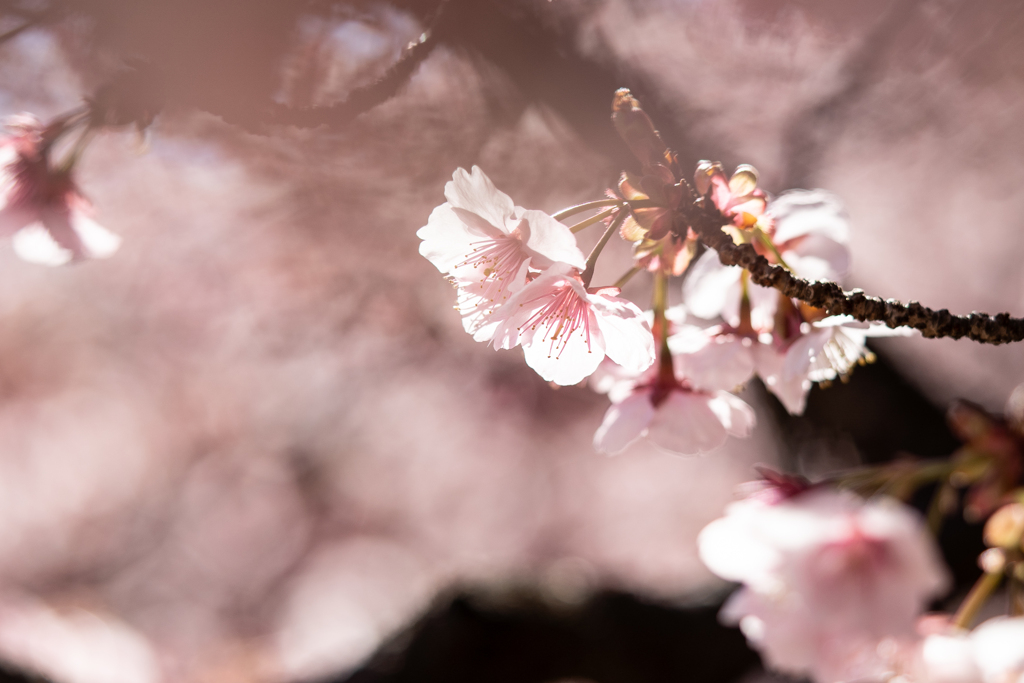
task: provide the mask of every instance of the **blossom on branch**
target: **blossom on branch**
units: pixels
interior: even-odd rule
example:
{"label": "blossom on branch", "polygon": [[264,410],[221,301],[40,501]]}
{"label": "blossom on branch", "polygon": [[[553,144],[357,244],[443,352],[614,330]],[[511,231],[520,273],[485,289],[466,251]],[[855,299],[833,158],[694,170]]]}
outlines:
{"label": "blossom on branch", "polygon": [[[747,438],[756,421],[754,411],[744,401],[728,392],[718,389],[697,388],[681,373],[668,380],[657,366],[641,374],[633,373],[606,361],[591,380],[591,386],[598,392],[608,394],[612,403],[594,437],[594,448],[602,453],[619,454],[640,439],[645,438],[663,450],[686,455],[713,451],[724,444],[728,436]],[[681,371],[683,363],[673,363],[676,370]]]}
{"label": "blossom on branch", "polygon": [[[836,280],[849,268],[848,240],[849,230],[844,208],[834,196],[822,191],[797,190],[782,194],[768,205],[767,212],[753,223],[772,243],[775,253],[756,240],[752,244],[772,263],[785,263],[799,278]],[[716,250],[709,249],[693,266],[683,286],[683,303],[693,315],[706,319],[720,318],[733,327],[741,325],[741,309],[744,299],[750,303],[750,324],[757,330],[771,330],[780,295],[776,290],[754,284],[741,267],[723,265]],[[753,215],[745,212],[748,223]]]}
{"label": "blossom on branch", "polygon": [[459,168],[445,187],[446,202],[433,210],[426,225],[416,233],[421,240],[420,253],[451,279],[458,289],[458,307],[463,317],[464,329],[478,341],[491,341],[497,320],[494,314],[513,294],[525,285],[531,270],[542,270],[560,261],[582,270],[587,261],[577,246],[575,237],[568,228],[543,212],[516,207],[510,197],[497,189],[479,167],[473,166],[471,173]]}
{"label": "blossom on branch", "polygon": [[569,263],[556,263],[516,292],[497,315],[493,338],[494,349],[510,349],[522,345],[527,364],[546,380],[561,385],[576,384],[592,374],[606,356],[629,372],[640,374],[651,366],[655,358],[653,337],[644,313],[631,302],[617,296],[619,290],[611,288],[593,290],[584,287],[577,270]]}
{"label": "blossom on branch", "polygon": [[118,249],[122,239],[91,219],[91,205],[80,192],[71,175],[73,160],[55,169],[50,158],[51,141],[46,138],[47,130],[39,120],[29,115],[8,118],[6,125],[13,135],[0,142],[0,234],[11,236],[15,253],[25,261],[53,266],[86,259],[111,257]]}
{"label": "blossom on branch", "polygon": [[932,538],[916,512],[891,499],[864,500],[853,494],[821,488],[814,488],[774,501],[759,495],[730,505],[724,517],[709,524],[698,538],[700,558],[718,576],[744,585],[723,608],[722,619],[736,623],[773,668],[795,675],[809,675],[821,683],[881,677],[894,665],[886,655],[885,642],[894,647],[914,637],[915,622],[929,600],[944,591],[948,580]]}

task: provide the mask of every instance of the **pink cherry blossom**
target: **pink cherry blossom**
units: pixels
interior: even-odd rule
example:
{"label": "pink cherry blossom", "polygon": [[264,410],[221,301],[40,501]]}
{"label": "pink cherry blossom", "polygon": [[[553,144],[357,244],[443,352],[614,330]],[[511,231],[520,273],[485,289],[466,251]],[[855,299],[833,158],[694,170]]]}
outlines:
{"label": "pink cherry blossom", "polygon": [[679,376],[667,382],[654,367],[642,374],[631,373],[606,361],[591,380],[591,387],[602,393],[607,393],[612,403],[594,437],[594,448],[600,452],[617,455],[642,438],[667,451],[682,454],[694,454],[712,451],[723,445],[729,435],[743,438],[748,436],[756,421],[754,411],[742,400],[726,391],[694,389],[691,383]]}
{"label": "pink cherry blossom", "polygon": [[91,207],[72,179],[70,169],[53,168],[48,153],[43,144],[44,125],[29,115],[20,115],[7,120],[7,126],[14,133],[0,143],[0,234],[13,236],[12,242],[15,253],[25,261],[54,266],[90,258],[107,258],[118,250],[122,239],[90,219]]}
{"label": "pink cherry blossom", "polygon": [[582,270],[586,261],[570,229],[545,213],[515,206],[510,197],[498,190],[478,166],[470,172],[458,168],[445,188],[446,202],[433,210],[426,225],[416,235],[421,239],[420,252],[443,273],[447,273],[458,287],[458,305],[465,329],[478,341],[492,340],[497,319],[494,314],[515,292],[526,284],[530,269],[542,270],[560,261]]}
{"label": "pink cherry blossom", "polygon": [[561,385],[576,384],[592,374],[605,357],[631,372],[641,373],[654,363],[654,342],[650,327],[642,311],[632,303],[615,295],[619,290],[609,289],[592,291],[585,288],[576,269],[568,263],[556,263],[516,292],[497,316],[493,338],[494,349],[509,349],[522,345],[528,365],[546,380]]}
{"label": "pink cherry blossom", "polygon": [[932,539],[916,512],[891,499],[864,500],[850,493],[815,487],[773,503],[760,496],[732,504],[724,517],[713,522],[701,532],[698,541],[700,557],[712,571],[723,578],[744,584],[723,609],[722,618],[738,625],[774,668],[796,675],[810,675],[820,683],[828,683],[880,676],[893,666],[881,644],[913,640],[915,621],[928,601],[947,587],[947,577]]}
{"label": "pink cherry blossom", "polygon": [[772,334],[743,333],[727,326],[714,326],[703,328],[695,325],[683,324],[677,326],[667,342],[677,362],[682,364],[686,376],[694,386],[702,389],[731,390],[744,384],[756,374],[791,414],[802,414],[806,404],[806,397],[812,382],[805,376],[784,376],[783,372],[788,346],[780,345]]}
{"label": "pink cherry blossom", "polygon": [[[768,205],[766,231],[787,266],[799,277],[813,280],[822,279],[835,280],[845,273],[849,266],[849,254],[846,246],[849,236],[848,220],[842,206],[834,196],[822,191],[794,190],[781,195]],[[737,328],[740,324],[740,308],[744,295],[750,300],[750,324],[758,331],[771,329],[780,295],[774,289],[762,287],[749,281],[740,267],[722,265],[716,251],[709,249],[691,268],[683,286],[683,303],[693,315],[706,319],[720,317],[728,324]],[[776,261],[774,253],[764,253],[769,260]]]}

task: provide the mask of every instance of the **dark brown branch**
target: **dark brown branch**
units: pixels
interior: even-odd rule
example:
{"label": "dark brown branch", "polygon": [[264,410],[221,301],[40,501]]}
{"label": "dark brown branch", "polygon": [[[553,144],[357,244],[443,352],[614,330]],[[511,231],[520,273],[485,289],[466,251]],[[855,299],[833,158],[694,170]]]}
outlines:
{"label": "dark brown branch", "polygon": [[752,281],[762,286],[775,288],[785,295],[826,311],[830,315],[848,314],[858,320],[882,322],[891,327],[910,327],[919,330],[923,336],[931,338],[948,337],[956,339],[965,337],[981,343],[1000,344],[1024,340],[1024,319],[1011,317],[1007,312],[992,316],[977,311],[965,316],[955,315],[944,309],[936,311],[914,301],[904,304],[892,299],[887,300],[865,295],[861,290],[845,291],[836,283],[828,281],[811,282],[796,277],[784,267],[772,264],[757,252],[751,244],[735,244],[731,236],[720,229],[729,222],[709,201],[699,200],[687,214],[687,221],[705,244],[716,250],[723,264],[743,267],[750,272]]}

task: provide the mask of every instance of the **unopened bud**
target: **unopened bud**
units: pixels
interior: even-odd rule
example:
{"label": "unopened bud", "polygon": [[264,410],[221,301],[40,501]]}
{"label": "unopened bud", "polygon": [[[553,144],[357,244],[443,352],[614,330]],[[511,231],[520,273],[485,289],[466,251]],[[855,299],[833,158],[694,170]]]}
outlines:
{"label": "unopened bud", "polygon": [[670,155],[668,149],[648,116],[642,109],[639,102],[627,88],[621,88],[615,92],[612,107],[612,120],[618,132],[645,169],[668,162]]}
{"label": "unopened bud", "polygon": [[698,163],[694,178],[695,188],[700,196],[705,196],[711,188],[712,184],[712,179],[716,174],[720,174],[724,179],[724,171],[721,163],[707,160],[703,160]]}
{"label": "unopened bud", "polygon": [[738,166],[729,181],[729,187],[732,194],[737,197],[743,197],[749,195],[756,189],[758,181],[758,172],[753,166],[746,164]]}
{"label": "unopened bud", "polygon": [[1000,508],[990,517],[984,528],[984,539],[986,544],[995,548],[1010,548],[1015,547],[1021,543],[1022,534],[1024,534],[1024,505],[1017,503],[1011,503]]}

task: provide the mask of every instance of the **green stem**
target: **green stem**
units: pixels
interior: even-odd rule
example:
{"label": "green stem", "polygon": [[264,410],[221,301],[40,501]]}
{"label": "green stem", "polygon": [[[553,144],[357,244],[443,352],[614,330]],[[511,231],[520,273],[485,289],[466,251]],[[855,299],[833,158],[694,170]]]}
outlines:
{"label": "green stem", "polygon": [[620,208],[614,207],[584,220],[570,227],[571,232],[576,233],[594,224],[602,221],[615,213]]}
{"label": "green stem", "polygon": [[620,211],[615,218],[609,225],[597,244],[593,249],[588,257],[585,269],[581,276],[584,286],[588,288],[593,277],[598,257],[610,239],[612,235],[616,233],[628,214],[626,211]]}
{"label": "green stem", "polygon": [[624,200],[615,198],[606,199],[593,201],[566,208],[556,213],[552,214],[552,217],[560,221],[567,217],[586,211],[606,206],[616,206],[624,204]]}
{"label": "green stem", "polygon": [[997,572],[985,573],[974,585],[957,612],[954,621],[954,625],[963,629],[969,628],[980,609],[998,586],[1005,570],[1001,570]]}
{"label": "green stem", "polygon": [[788,266],[775,245],[768,235],[764,233],[761,229],[755,227],[754,233],[762,244],[764,246],[775,256],[779,265],[781,265],[788,270],[792,271],[792,269]]}
{"label": "green stem", "polygon": [[638,266],[634,266],[621,277],[616,281],[613,287],[620,289],[634,276],[638,273],[641,272],[642,268]]}
{"label": "green stem", "polygon": [[672,356],[668,344],[669,331],[666,313],[668,302],[668,275],[660,268],[655,274],[652,302],[652,307],[654,315],[654,324],[652,330],[658,348],[659,378],[659,384],[666,387],[672,386],[675,381],[673,362]]}

